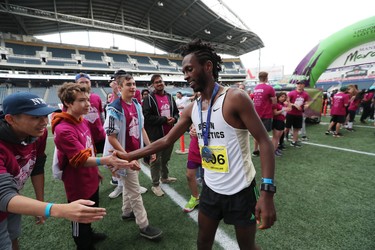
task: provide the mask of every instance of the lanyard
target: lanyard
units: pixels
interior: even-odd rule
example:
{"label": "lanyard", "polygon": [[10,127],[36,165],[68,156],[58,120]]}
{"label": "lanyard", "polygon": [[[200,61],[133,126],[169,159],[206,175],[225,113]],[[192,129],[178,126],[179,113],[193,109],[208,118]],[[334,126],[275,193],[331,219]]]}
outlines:
{"label": "lanyard", "polygon": [[199,113],[202,126],[202,131],[204,143],[204,146],[208,146],[208,137],[210,128],[210,124],[211,110],[213,104],[213,100],[214,100],[218,92],[219,88],[219,84],[215,82],[215,86],[211,97],[210,102],[208,106],[207,117],[206,125],[204,127],[202,116],[202,98],[199,102],[198,100],[198,111]]}

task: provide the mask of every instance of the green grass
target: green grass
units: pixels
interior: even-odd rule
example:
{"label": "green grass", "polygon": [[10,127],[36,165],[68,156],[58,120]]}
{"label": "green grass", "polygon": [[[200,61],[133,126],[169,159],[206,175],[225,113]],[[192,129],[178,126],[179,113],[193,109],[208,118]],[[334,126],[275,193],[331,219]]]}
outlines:
{"label": "green grass", "polygon": [[[355,127],[356,131],[351,133],[342,130],[344,137],[336,138],[323,134],[328,125],[309,125],[307,128],[309,143],[319,144],[371,153],[374,155],[368,155],[305,144],[299,149],[288,147],[281,158],[276,158],[276,172],[277,192],[275,198],[278,220],[271,229],[257,232],[257,243],[264,249],[375,249],[375,194],[374,189],[375,163],[375,129],[370,125],[362,127]],[[196,249],[197,225],[169,196],[155,197],[150,191],[142,196],[151,224],[160,227],[165,234],[159,242],[153,242],[142,238],[139,234],[139,230],[134,222],[124,222],[120,219],[121,209],[121,198],[110,200],[107,195],[114,189],[109,184],[109,171],[102,170],[106,177],[100,188],[100,205],[107,209],[107,216],[101,221],[92,224],[95,229],[108,234],[109,238],[98,245],[98,249]],[[44,226],[35,226],[33,217],[23,216],[23,233],[20,241],[22,249],[75,249],[70,230],[70,222],[62,219],[50,218]],[[170,185],[175,191],[187,200],[190,196],[185,176],[187,156],[174,154],[170,162],[170,175],[178,178],[178,182]],[[46,200],[53,202],[65,202],[66,200],[62,182],[52,179],[50,166],[53,147],[53,140],[49,138],[47,150],[48,160],[46,166]],[[221,222],[220,227],[235,241],[234,228]],[[140,183],[150,189],[152,183],[145,174],[140,173]],[[34,196],[30,182],[28,182],[23,193],[30,197]],[[257,170],[257,180],[261,179],[259,157],[253,160]],[[223,249],[216,242],[213,249]],[[185,135],[186,146],[189,140]],[[328,123],[328,117],[322,120]],[[179,148],[179,142],[174,147]]]}

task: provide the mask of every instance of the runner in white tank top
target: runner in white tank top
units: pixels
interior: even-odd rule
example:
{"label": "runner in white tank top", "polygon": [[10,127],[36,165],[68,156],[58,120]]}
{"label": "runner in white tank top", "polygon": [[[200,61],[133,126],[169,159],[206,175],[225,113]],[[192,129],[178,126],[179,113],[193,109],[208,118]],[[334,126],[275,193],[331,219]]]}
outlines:
{"label": "runner in white tank top", "polygon": [[[266,229],[271,227],[277,219],[273,199],[276,188],[273,182],[275,163],[273,145],[259,117],[255,111],[253,104],[246,92],[236,89],[230,89],[226,90],[215,82],[218,78],[218,73],[221,69],[222,60],[210,45],[199,40],[194,40],[181,48],[183,58],[182,65],[183,76],[195,92],[201,92],[201,102],[186,106],[179,120],[167,135],[143,148],[129,153],[117,152],[118,157],[131,161],[155,153],[168,147],[180,138],[194,121],[198,133],[201,146],[202,164],[206,168],[205,175],[206,182],[203,186],[200,198],[198,219],[199,229],[197,243],[197,249],[211,249],[214,241],[217,228],[221,220],[228,224],[234,225],[238,243],[241,249],[257,249],[255,244],[256,222],[259,229]],[[255,172],[253,165],[250,159],[249,132],[259,144],[262,180],[260,196],[258,200],[256,199],[254,178]]]}
{"label": "runner in white tank top", "polygon": [[[233,127],[226,122],[223,116],[222,109],[225,99],[227,91],[225,91],[220,94],[212,107],[209,141],[209,146],[212,146],[216,153],[214,152],[216,159],[215,164],[208,163],[203,160],[202,165],[205,169],[205,182],[211,189],[220,194],[231,195],[237,193],[250,185],[255,175],[255,171],[254,166],[251,160],[250,149],[250,135],[248,129],[238,129]],[[202,127],[197,102],[194,102],[191,118],[196,128],[199,141],[200,149],[203,145]],[[207,110],[202,111],[202,118],[205,124],[207,117]]]}

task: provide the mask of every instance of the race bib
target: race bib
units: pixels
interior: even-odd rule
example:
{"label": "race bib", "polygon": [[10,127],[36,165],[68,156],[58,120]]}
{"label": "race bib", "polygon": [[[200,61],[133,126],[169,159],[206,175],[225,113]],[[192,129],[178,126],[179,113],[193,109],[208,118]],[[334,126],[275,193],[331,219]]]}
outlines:
{"label": "race bib", "polygon": [[[225,146],[207,146],[210,150],[212,153],[212,159],[209,161],[207,161],[202,158],[202,167],[208,170],[215,172],[224,173],[228,173],[229,171],[229,166],[227,150]],[[202,148],[201,146],[200,150],[201,152]]]}

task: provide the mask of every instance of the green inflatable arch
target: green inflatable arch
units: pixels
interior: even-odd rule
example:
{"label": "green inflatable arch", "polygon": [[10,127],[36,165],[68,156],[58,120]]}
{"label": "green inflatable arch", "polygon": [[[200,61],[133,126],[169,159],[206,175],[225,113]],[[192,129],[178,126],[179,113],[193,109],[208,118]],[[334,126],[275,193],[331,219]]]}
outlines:
{"label": "green inflatable arch", "polygon": [[[375,16],[374,16],[358,22],[339,31],[330,36],[321,42],[309,52],[296,68],[293,74],[291,82],[295,81],[297,79],[306,79],[308,83],[307,86],[313,87],[320,76],[329,66],[338,57],[352,48],[375,40]],[[370,56],[375,58],[375,49],[365,54],[357,53],[348,59],[352,61],[358,58],[370,57]]]}

